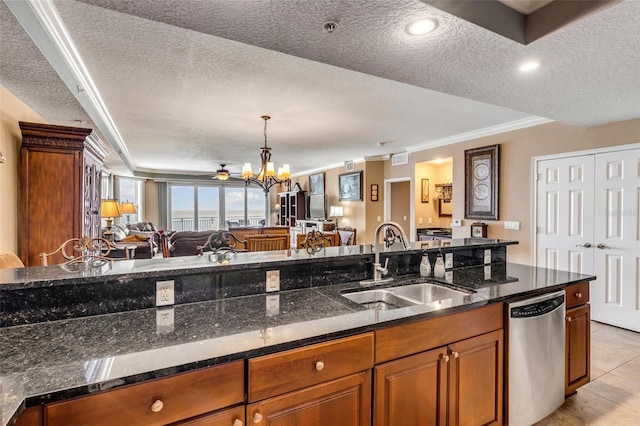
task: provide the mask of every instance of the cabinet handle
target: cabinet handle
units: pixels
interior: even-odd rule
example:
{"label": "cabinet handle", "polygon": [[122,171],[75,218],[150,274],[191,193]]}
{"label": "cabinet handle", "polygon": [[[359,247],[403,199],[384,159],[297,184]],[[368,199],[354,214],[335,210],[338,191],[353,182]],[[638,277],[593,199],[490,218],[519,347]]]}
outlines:
{"label": "cabinet handle", "polygon": [[451,357],[452,355],[454,359],[457,359],[459,357],[459,353],[455,351],[452,351],[451,353]]}
{"label": "cabinet handle", "polygon": [[151,411],[155,413],[157,413],[161,411],[163,409],[164,405],[162,401],[160,400],[156,400],[151,406]]}
{"label": "cabinet handle", "polygon": [[256,424],[258,424],[262,422],[263,418],[263,416],[258,412],[254,415],[253,419],[253,423]]}
{"label": "cabinet handle", "polygon": [[445,354],[440,354],[440,359],[444,361],[445,362],[449,362],[449,356]]}
{"label": "cabinet handle", "polygon": [[569,322],[573,321],[572,320],[572,318],[570,317],[566,317],[566,321]]}
{"label": "cabinet handle", "polygon": [[321,371],[323,370],[325,366],[324,362],[320,361],[317,361],[315,365],[315,367],[317,371]]}
{"label": "cabinet handle", "polygon": [[576,292],[575,295],[576,298],[582,298],[582,293],[580,292]]}
{"label": "cabinet handle", "polygon": [[243,421],[239,419],[235,419],[232,425],[233,426],[243,426]]}

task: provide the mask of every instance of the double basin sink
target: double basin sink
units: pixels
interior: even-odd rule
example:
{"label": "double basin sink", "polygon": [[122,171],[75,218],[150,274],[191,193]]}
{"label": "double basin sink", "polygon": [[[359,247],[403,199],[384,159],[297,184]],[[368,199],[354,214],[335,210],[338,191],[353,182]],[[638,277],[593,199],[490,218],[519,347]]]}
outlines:
{"label": "double basin sink", "polygon": [[470,299],[470,293],[453,289],[440,285],[432,283],[421,283],[395,287],[341,293],[342,296],[369,309],[386,310],[411,306],[416,305],[428,305],[437,308],[442,308],[451,306],[466,301],[465,297]]}

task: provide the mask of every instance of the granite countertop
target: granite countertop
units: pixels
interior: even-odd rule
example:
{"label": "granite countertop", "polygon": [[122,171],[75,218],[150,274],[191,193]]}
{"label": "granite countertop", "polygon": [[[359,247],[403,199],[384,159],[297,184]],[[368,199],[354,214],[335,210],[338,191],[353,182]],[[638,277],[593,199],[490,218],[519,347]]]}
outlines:
{"label": "granite countertop", "polygon": [[[227,262],[219,263],[209,255],[166,258],[140,259],[124,262],[111,262],[96,268],[62,267],[34,267],[15,269],[0,269],[0,290],[7,290],[68,285],[80,283],[98,283],[110,279],[126,279],[133,274],[137,277],[153,278],[176,272],[181,274],[239,270],[253,268],[257,265],[276,267],[285,263],[303,263],[324,262],[332,258],[368,256],[374,253],[371,245],[346,246],[330,247],[314,253],[310,253],[303,249],[262,252],[239,253]],[[436,252],[440,250],[452,250],[513,245],[519,242],[508,240],[469,238],[460,238],[444,241],[420,241],[411,243],[410,251],[419,252]],[[395,252],[397,248],[383,249],[383,253]]]}
{"label": "granite countertop", "polygon": [[[440,306],[418,305],[386,311],[367,310],[341,296],[341,292],[361,288],[358,283],[346,283],[178,305],[167,308],[156,308],[17,326],[0,328],[0,425],[6,426],[24,406],[53,401],[234,360],[252,357],[407,322],[460,311],[512,298],[544,293],[578,281],[591,280],[592,276],[549,270],[514,264],[506,264],[506,276],[487,278],[484,268],[456,272],[445,285],[469,289],[469,295]],[[173,312],[175,323],[170,327],[157,327],[157,314]],[[389,285],[423,282],[427,279],[415,276],[400,277]]]}

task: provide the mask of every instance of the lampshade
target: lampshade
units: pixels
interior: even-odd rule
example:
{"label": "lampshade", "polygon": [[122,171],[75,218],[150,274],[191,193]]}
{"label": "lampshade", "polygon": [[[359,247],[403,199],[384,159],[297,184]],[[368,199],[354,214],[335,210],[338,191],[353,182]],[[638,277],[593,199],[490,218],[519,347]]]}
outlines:
{"label": "lampshade", "polygon": [[119,202],[116,200],[110,199],[106,199],[101,201],[101,217],[108,218],[121,217],[122,213]]}
{"label": "lampshade", "polygon": [[331,206],[330,209],[329,217],[343,217],[344,215],[343,207],[341,206]]}
{"label": "lampshade", "polygon": [[120,204],[122,214],[137,214],[137,209],[134,203],[126,201]]}

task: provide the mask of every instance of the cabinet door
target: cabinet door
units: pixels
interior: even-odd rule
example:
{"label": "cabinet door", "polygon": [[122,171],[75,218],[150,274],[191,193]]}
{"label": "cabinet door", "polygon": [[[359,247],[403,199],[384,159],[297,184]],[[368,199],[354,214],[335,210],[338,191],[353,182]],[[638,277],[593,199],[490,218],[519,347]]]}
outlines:
{"label": "cabinet door", "polygon": [[92,238],[101,237],[101,219],[100,215],[101,199],[101,173],[102,169],[101,164],[88,154],[84,155],[84,178],[82,208],[82,236],[86,236]]}
{"label": "cabinet door", "polygon": [[446,348],[443,347],[379,365],[374,370],[374,426],[435,425],[446,425],[446,405],[447,357]]}
{"label": "cabinet door", "polygon": [[371,371],[367,371],[339,379],[251,404],[247,409],[247,416],[250,424],[258,426],[323,426],[328,425],[339,426],[361,426],[370,425],[371,397]]}
{"label": "cabinet door", "polygon": [[565,395],[568,395],[576,391],[577,389],[590,381],[590,307],[589,304],[567,310],[566,315],[565,345],[566,355],[565,376]]}
{"label": "cabinet door", "polygon": [[499,330],[465,340],[449,345],[450,354],[449,371],[449,425],[491,425],[502,424],[503,398],[503,330]]}

